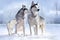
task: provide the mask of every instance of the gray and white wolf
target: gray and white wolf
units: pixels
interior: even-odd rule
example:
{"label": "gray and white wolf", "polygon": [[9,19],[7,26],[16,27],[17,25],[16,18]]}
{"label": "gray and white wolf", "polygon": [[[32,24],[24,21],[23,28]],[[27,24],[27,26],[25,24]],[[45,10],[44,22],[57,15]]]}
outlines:
{"label": "gray and white wolf", "polygon": [[7,23],[8,34],[11,35],[13,34],[13,29],[17,23],[16,20],[17,19],[14,19],[10,21]]}
{"label": "gray and white wolf", "polygon": [[16,17],[17,24],[16,27],[16,32],[14,32],[20,35],[25,35],[25,29],[24,24],[25,14],[28,13],[28,10],[25,5],[22,5],[22,8],[17,12]]}
{"label": "gray and white wolf", "polygon": [[15,33],[13,34],[20,34],[22,30],[23,33],[21,33],[25,35],[25,31],[24,24],[24,19],[27,17],[25,17],[28,12],[28,9],[24,7],[26,6],[24,5],[22,5],[22,7],[18,12],[16,15],[16,19],[14,19],[8,22],[7,24],[8,34],[11,35],[14,33],[12,32],[14,27],[15,27]]}
{"label": "gray and white wolf", "polygon": [[37,7],[38,5],[36,2],[35,4],[33,0],[32,3],[32,4],[30,8],[30,13],[28,17],[28,20],[30,28],[30,35],[32,35],[32,29],[31,29],[34,25],[34,34],[37,35],[38,33],[38,29],[42,28],[41,29],[42,33],[43,33],[45,25],[45,22],[43,17],[39,16],[39,14],[38,14],[40,9]]}

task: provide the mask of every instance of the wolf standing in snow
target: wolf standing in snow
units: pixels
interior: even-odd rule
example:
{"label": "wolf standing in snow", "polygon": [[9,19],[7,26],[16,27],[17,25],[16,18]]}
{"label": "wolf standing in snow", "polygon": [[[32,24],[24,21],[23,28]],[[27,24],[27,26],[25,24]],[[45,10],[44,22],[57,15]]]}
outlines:
{"label": "wolf standing in snow", "polygon": [[38,31],[41,27],[42,34],[44,32],[45,24],[44,18],[40,16],[39,16],[38,12],[39,14],[39,8],[36,6],[38,6],[37,2],[36,5],[33,0],[32,3],[32,4],[30,8],[30,13],[28,17],[29,24],[30,28],[30,35],[32,35],[32,29],[31,29],[33,25],[34,27],[34,34],[37,35],[38,33]]}
{"label": "wolf standing in snow", "polygon": [[11,35],[13,34],[13,31],[12,33],[14,26],[15,28],[16,22],[17,24],[16,19],[14,19],[10,21],[7,23],[8,34]]}
{"label": "wolf standing in snow", "polygon": [[[22,5],[22,7],[18,12],[16,15],[16,19],[17,23],[16,28],[16,32],[14,32],[20,35],[25,35],[25,30],[24,25],[24,21],[25,17],[24,19],[25,14],[29,11],[28,10],[25,5]],[[21,32],[22,32],[22,33],[21,34]]]}

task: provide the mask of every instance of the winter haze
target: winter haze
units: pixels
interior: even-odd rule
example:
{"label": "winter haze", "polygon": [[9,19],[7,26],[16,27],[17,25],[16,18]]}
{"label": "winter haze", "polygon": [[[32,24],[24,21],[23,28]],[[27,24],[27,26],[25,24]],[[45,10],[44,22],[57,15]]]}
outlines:
{"label": "winter haze", "polygon": [[0,23],[6,23],[12,19],[14,19],[16,14],[21,7],[22,4],[26,5],[28,9],[29,9],[32,1],[34,1],[36,4],[38,2],[40,10],[40,13],[39,14],[43,17],[44,17],[47,23],[60,23],[59,19],[60,21],[60,7],[59,3],[60,5],[60,0],[4,0],[0,0]]}

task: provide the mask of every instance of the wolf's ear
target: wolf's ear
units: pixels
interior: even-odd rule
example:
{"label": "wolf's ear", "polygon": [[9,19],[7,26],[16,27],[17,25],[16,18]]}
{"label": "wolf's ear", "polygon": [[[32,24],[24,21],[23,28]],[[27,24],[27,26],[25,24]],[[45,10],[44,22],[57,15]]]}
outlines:
{"label": "wolf's ear", "polygon": [[35,4],[33,0],[32,3],[33,6]]}
{"label": "wolf's ear", "polygon": [[36,4],[38,5],[38,1]]}

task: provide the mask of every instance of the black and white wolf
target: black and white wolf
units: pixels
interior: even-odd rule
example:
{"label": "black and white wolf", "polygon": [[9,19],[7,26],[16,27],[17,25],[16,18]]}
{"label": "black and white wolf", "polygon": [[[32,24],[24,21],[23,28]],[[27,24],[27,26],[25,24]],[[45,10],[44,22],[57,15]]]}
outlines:
{"label": "black and white wolf", "polygon": [[32,3],[32,4],[30,8],[30,13],[28,17],[28,20],[30,28],[30,35],[32,35],[32,29],[31,29],[34,25],[34,34],[37,35],[38,33],[38,29],[42,28],[41,29],[42,33],[43,33],[45,25],[45,22],[43,17],[39,16],[39,14],[38,14],[40,9],[37,7],[38,5],[36,2],[35,4],[33,0]]}

